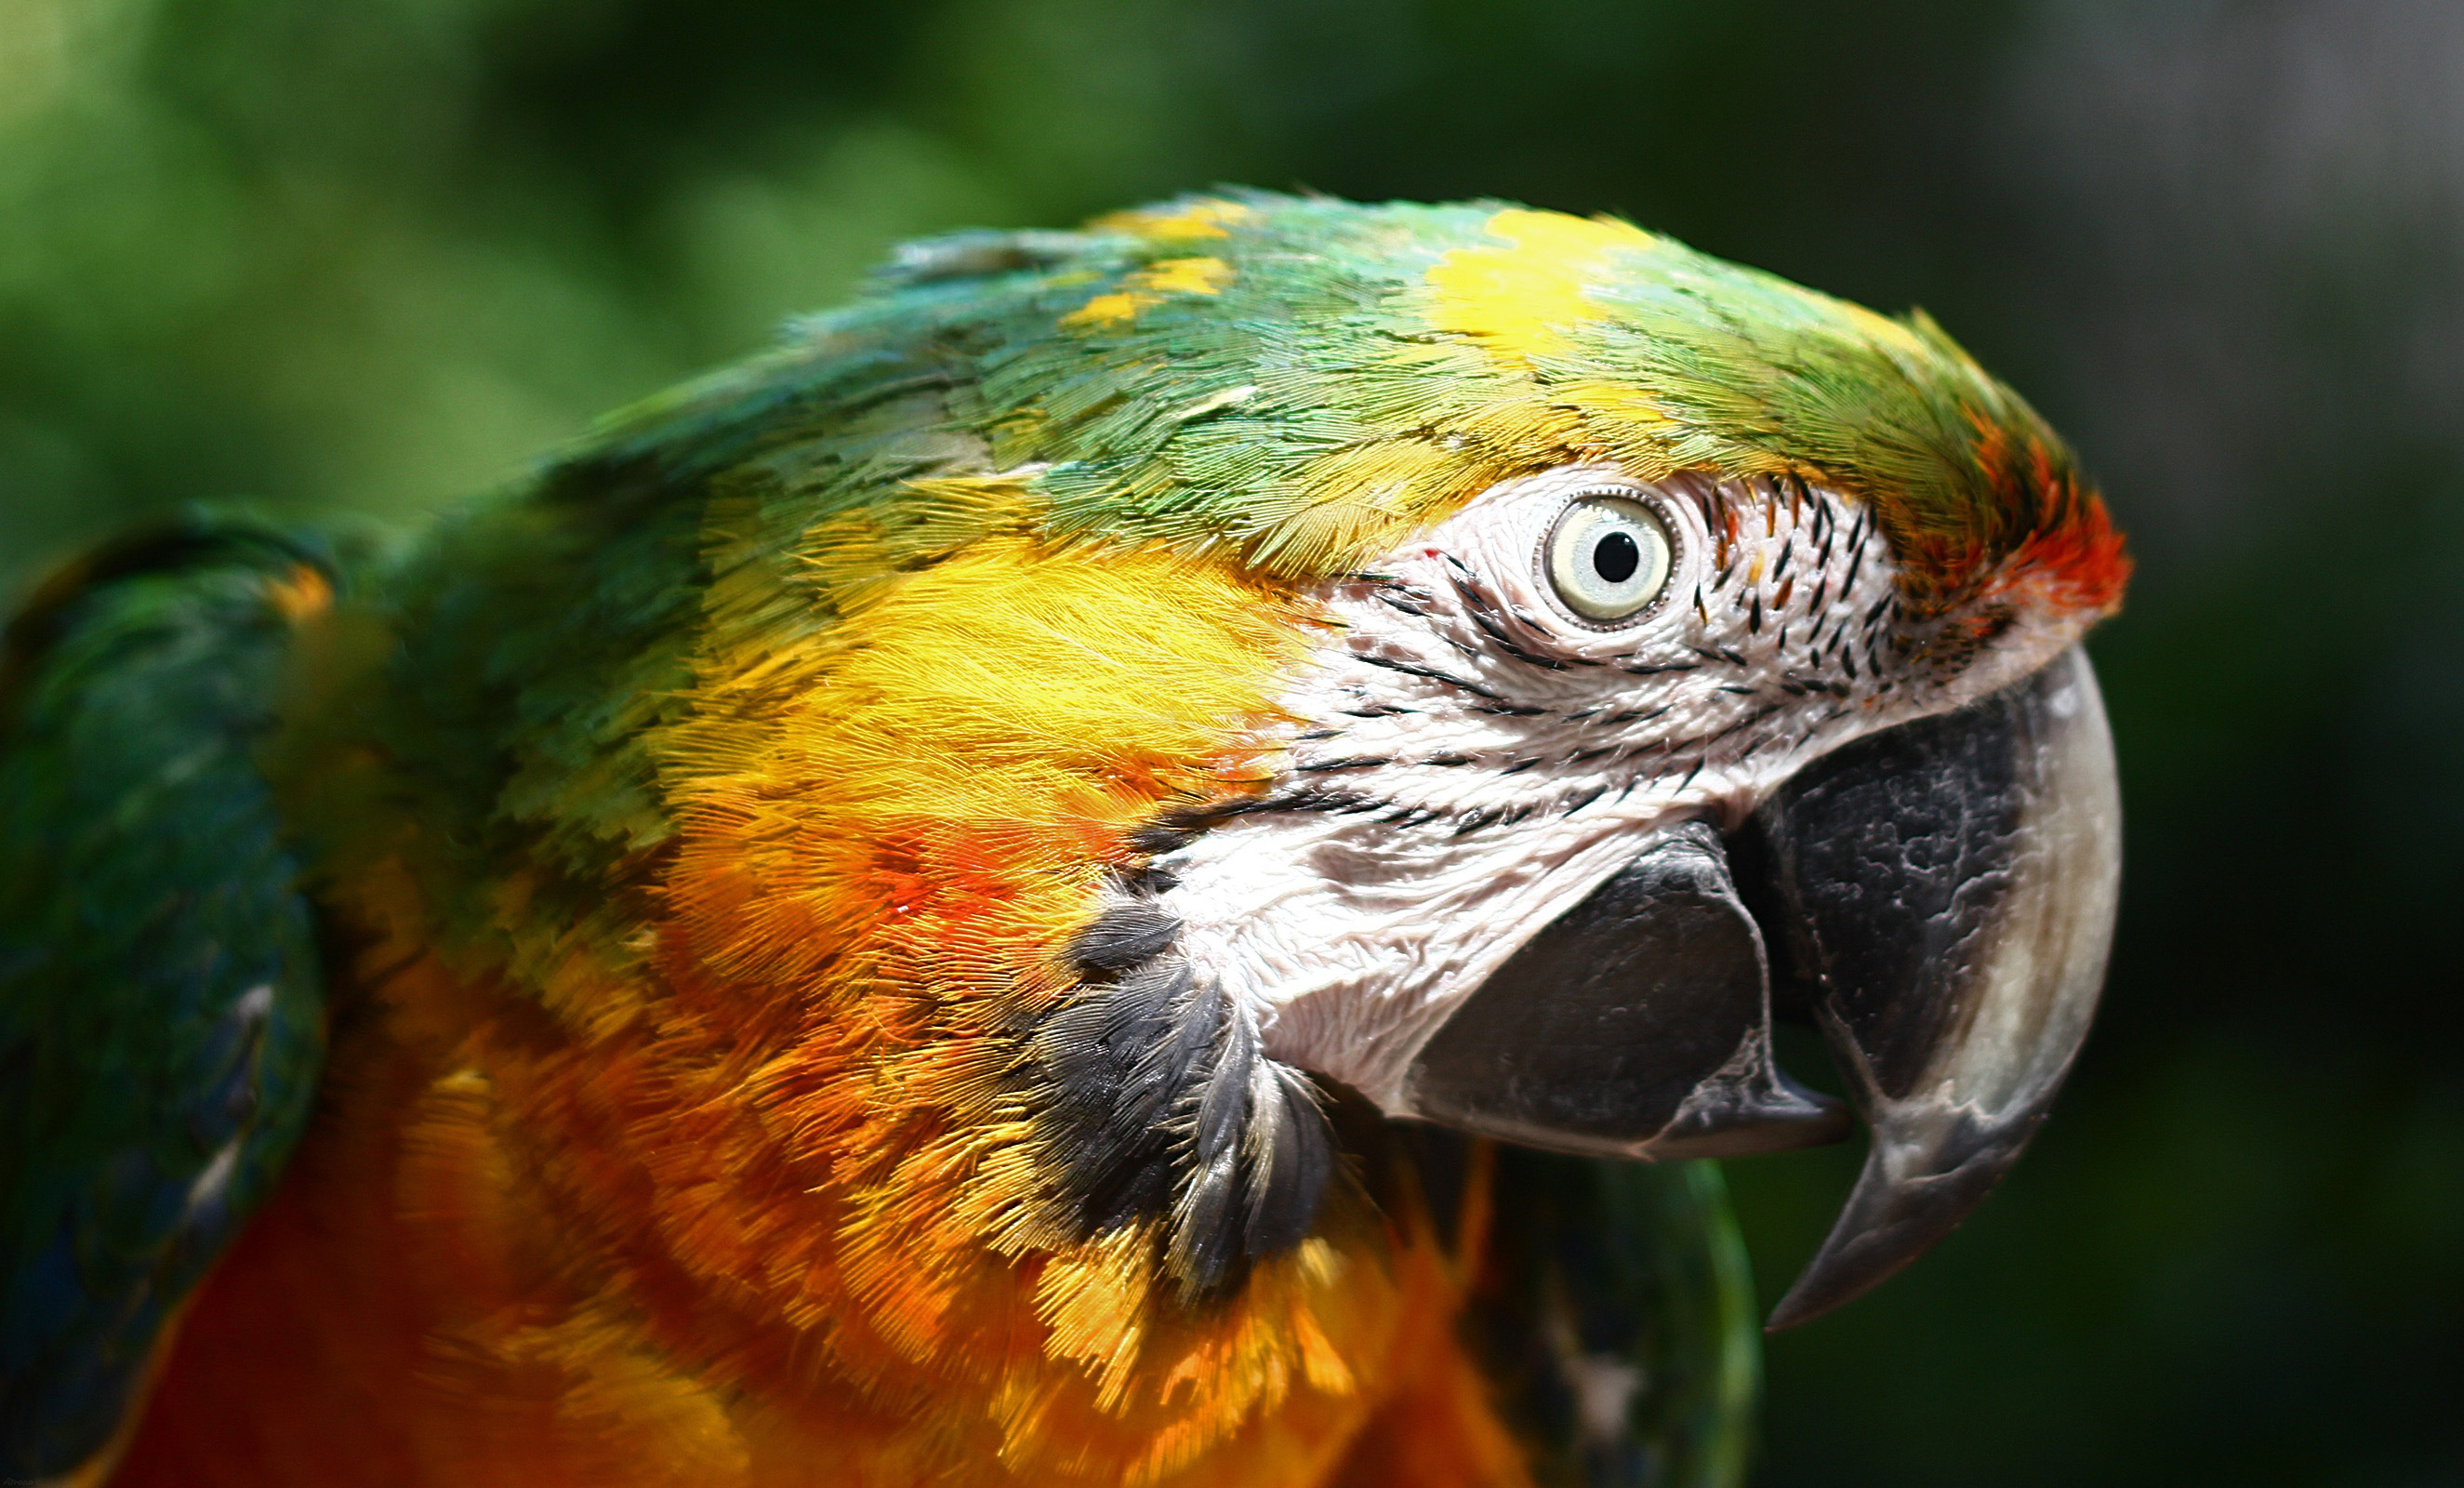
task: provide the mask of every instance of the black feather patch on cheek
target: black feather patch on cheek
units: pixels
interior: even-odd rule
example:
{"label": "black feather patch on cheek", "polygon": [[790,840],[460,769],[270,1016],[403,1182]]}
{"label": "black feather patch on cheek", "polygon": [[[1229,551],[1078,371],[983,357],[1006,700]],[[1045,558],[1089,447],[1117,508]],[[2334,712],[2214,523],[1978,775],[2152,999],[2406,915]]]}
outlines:
{"label": "black feather patch on cheek", "polygon": [[1335,1167],[1332,1139],[1316,1089],[1305,1075],[1264,1055],[1253,1017],[1189,964],[1177,943],[1179,924],[1151,895],[1155,875],[1130,879],[1131,893],[1109,905],[1073,941],[1067,957],[1083,981],[1073,998],[1035,1027],[1029,1038],[1030,1084],[1041,1103],[1036,1125],[1070,1229],[1088,1236],[1148,1219],[1162,1226],[1162,1264],[1190,1301],[1238,1286],[1252,1261],[1290,1249],[1309,1235]]}
{"label": "black feather patch on cheek", "polygon": [[1179,922],[1152,900],[1132,899],[1105,912],[1080,933],[1070,948],[1069,958],[1083,973],[1118,972],[1151,961],[1171,944],[1179,932]]}

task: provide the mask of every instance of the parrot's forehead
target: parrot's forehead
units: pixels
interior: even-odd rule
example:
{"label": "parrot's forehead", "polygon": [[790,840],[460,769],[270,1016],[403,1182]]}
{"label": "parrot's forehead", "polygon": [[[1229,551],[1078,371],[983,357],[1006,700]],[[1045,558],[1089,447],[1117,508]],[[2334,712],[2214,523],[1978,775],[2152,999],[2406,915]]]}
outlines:
{"label": "parrot's forehead", "polygon": [[[1643,480],[1694,471],[1718,478],[1797,477],[1871,507],[1894,551],[1906,598],[1919,609],[1947,610],[1982,595],[2018,593],[2043,606],[2101,614],[2115,606],[2128,567],[2102,503],[2054,432],[1921,313],[1893,320],[1620,223],[1495,204],[1378,206],[1258,195],[1191,199],[1097,220],[1085,234],[1048,234],[1023,304],[1006,300],[1010,344],[987,360],[984,414],[1004,465],[1038,464],[1060,528],[1219,545],[1271,572],[1309,578],[1349,570],[1505,480],[1581,461],[1612,463]],[[990,240],[965,239],[943,252],[983,257]]]}

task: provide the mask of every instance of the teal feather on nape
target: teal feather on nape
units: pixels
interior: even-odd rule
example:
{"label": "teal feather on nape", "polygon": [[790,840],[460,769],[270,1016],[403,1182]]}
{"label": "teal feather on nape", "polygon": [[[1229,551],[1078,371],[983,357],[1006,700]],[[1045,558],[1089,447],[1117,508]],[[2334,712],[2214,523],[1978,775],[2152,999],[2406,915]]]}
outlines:
{"label": "teal feather on nape", "polygon": [[1536,1480],[1551,1488],[1734,1488],[1745,1481],[1760,1372],[1760,1336],[1747,1260],[1716,1163],[1634,1164],[1499,1147],[1487,1283],[1465,1322],[1469,1340],[1505,1388],[1501,1405],[1529,1450]]}
{"label": "teal feather on nape", "polygon": [[46,586],[10,626],[0,659],[0,1477],[39,1481],[71,1472],[111,1447],[167,1321],[269,1190],[306,1120],[322,1054],[323,1002],[315,926],[253,751],[270,726],[296,617],[332,595],[335,566],[313,545],[253,523],[200,516],[102,550]]}

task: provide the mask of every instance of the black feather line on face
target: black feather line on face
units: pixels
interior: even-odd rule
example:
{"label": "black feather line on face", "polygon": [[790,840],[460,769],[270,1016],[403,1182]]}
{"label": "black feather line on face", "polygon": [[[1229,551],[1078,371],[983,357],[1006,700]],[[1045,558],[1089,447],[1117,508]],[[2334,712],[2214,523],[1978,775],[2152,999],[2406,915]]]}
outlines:
{"label": "black feather line on face", "polygon": [[1036,1123],[1070,1228],[1087,1237],[1149,1218],[1163,1223],[1163,1262],[1186,1301],[1221,1294],[1239,1285],[1253,1261],[1292,1248],[1310,1233],[1335,1168],[1331,1135],[1315,1088],[1305,1075],[1264,1055],[1252,1017],[1194,970],[1175,944],[1180,924],[1150,897],[1153,875],[1140,875],[1079,934],[1066,954],[1083,980],[1074,998],[1033,1030],[1029,1043],[1034,1086],[1045,1100]]}

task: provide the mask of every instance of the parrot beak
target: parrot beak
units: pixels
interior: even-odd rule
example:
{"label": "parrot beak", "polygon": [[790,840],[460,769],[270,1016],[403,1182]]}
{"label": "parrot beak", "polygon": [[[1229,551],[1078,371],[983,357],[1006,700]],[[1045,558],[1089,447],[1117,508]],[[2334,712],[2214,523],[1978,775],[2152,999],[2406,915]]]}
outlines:
{"label": "parrot beak", "polygon": [[1808,1321],[1875,1287],[1950,1232],[2013,1162],[2041,1122],[2085,1034],[2101,987],[2119,898],[2121,809],[2113,750],[2101,696],[2085,654],[2075,647],[2037,674],[1969,708],[1873,736],[1814,762],[1756,811],[1784,961],[1804,991],[1873,1137],[1865,1167],[1830,1236],[1770,1318],[1774,1330]]}
{"label": "parrot beak", "polygon": [[1786,783],[1726,843],[1701,822],[1676,827],[1519,949],[1427,1040],[1404,1080],[1413,1114],[1485,1135],[1561,1151],[1656,1160],[1731,1156],[1834,1141],[1845,1134],[1845,1113],[1778,1072],[1771,1054],[1771,973],[1800,997],[1823,1032],[1873,1139],[1865,1168],[1826,1242],[1771,1317],[1774,1330],[1803,1322],[1873,1288],[1948,1233],[2013,1162],[2044,1116],[2084,1036],[2101,988],[2118,899],[2121,811],[2113,752],[2101,698],[2085,655],[2075,647],[2035,675],[1962,710],[1889,729],[1820,757]]}

